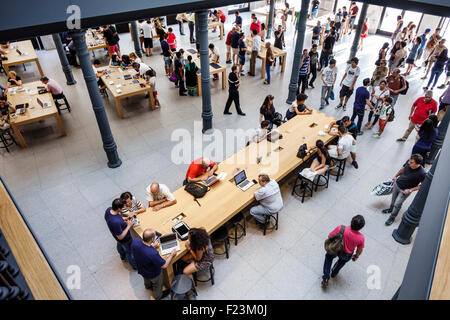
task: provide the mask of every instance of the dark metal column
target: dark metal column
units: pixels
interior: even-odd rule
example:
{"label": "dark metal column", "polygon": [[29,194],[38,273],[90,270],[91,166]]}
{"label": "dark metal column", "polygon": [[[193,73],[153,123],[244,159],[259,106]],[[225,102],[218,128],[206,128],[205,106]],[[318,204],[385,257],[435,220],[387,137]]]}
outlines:
{"label": "dark metal column", "polygon": [[134,20],[132,21],[131,22],[131,30],[133,37],[135,52],[141,59],[142,57],[142,50],[140,44],[139,38],[139,34],[136,21]]}
{"label": "dark metal column", "polygon": [[97,121],[103,143],[103,147],[106,153],[108,161],[108,167],[113,168],[119,167],[122,163],[117,152],[117,147],[114,140],[103,103],[97,83],[96,76],[92,67],[85,39],[85,30],[77,30],[75,31],[70,31],[69,33],[74,42],[77,54],[82,70],[88,92]]}
{"label": "dark metal column", "polygon": [[403,214],[401,223],[398,228],[393,231],[392,235],[394,239],[398,242],[402,244],[407,244],[411,243],[411,237],[415,229],[419,224],[427,199],[435,170],[437,166],[439,155],[431,168],[427,173],[425,179],[422,183],[420,189],[405,213]]}
{"label": "dark metal column", "polygon": [[203,127],[202,131],[204,134],[207,130],[212,129],[212,118],[213,116],[211,102],[210,84],[209,61],[208,38],[208,10],[203,10],[199,11],[196,11],[195,15],[198,32],[197,40],[200,44],[200,55],[201,75],[202,97],[202,111]]}
{"label": "dark metal column", "polygon": [[311,0],[302,0],[299,23],[298,24],[298,31],[295,48],[294,55],[291,77],[289,87],[289,93],[287,98],[286,103],[291,104],[296,98],[300,65],[303,48],[303,44],[305,36],[306,24],[308,12],[308,8]]}
{"label": "dark metal column", "polygon": [[198,46],[200,42],[199,29],[199,25],[198,12],[195,12],[194,32],[195,36],[195,41],[198,49]]}
{"label": "dark metal column", "polygon": [[270,3],[269,16],[268,25],[265,27],[267,28],[266,35],[266,39],[270,39],[271,38],[271,34],[273,27],[274,8],[276,1],[271,1]]}
{"label": "dark metal column", "polygon": [[432,164],[439,150],[442,148],[445,137],[449,126],[450,118],[450,111],[447,111],[444,117],[440,123],[438,127],[438,135],[432,144],[429,156],[426,160],[427,165],[428,164]]}
{"label": "dark metal column", "polygon": [[52,34],[52,36],[59,58],[63,71],[66,77],[67,82],[66,80],[67,85],[71,85],[76,84],[76,81],[73,76],[72,71],[67,58],[61,39],[59,34]]}
{"label": "dark metal column", "polygon": [[356,28],[352,46],[351,48],[349,60],[356,56],[356,52],[357,53],[361,35],[363,26],[367,15],[367,12],[369,4],[365,2],[364,2],[362,6],[358,22],[357,28]]}

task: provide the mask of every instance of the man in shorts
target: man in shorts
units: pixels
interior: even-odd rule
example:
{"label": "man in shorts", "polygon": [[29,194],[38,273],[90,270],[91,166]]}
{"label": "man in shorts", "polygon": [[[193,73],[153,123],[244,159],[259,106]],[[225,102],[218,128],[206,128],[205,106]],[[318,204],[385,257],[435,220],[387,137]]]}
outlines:
{"label": "man in shorts", "polygon": [[165,66],[166,75],[170,76],[173,70],[172,65],[172,59],[173,53],[170,48],[168,41],[167,43],[168,35],[164,33],[163,40],[161,43],[161,46],[163,53],[164,60]]}
{"label": "man in shorts", "polygon": [[233,54],[232,59],[233,64],[237,65],[238,63],[239,51],[239,47],[240,33],[239,33],[237,28],[234,28],[234,31],[232,32],[231,39],[231,46]]}
{"label": "man in shorts", "polygon": [[[355,57],[351,59],[350,64],[348,64],[343,77],[340,84],[341,85],[340,96],[340,103],[336,106],[336,110],[342,107],[345,112],[346,110],[346,105],[349,99],[353,93],[354,86],[360,74],[360,68],[358,67],[359,59]],[[344,100],[345,97],[345,102]]]}

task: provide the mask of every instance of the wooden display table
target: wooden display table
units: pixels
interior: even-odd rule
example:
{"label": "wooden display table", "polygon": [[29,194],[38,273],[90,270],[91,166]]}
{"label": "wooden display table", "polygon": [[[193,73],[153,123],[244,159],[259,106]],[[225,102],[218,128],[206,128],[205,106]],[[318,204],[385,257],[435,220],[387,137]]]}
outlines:
{"label": "wooden display table", "polygon": [[[15,107],[20,104],[29,104],[29,106],[24,114],[19,115],[15,118],[11,118],[10,122],[16,136],[17,136],[19,143],[23,148],[27,147],[26,143],[18,127],[24,125],[48,118],[55,117],[61,132],[62,136],[66,136],[65,128],[59,115],[53,99],[51,93],[38,94],[37,86],[44,86],[40,81],[30,82],[20,87],[15,87],[16,89],[8,89],[7,97],[9,102]],[[51,103],[51,106],[43,109],[39,103],[38,104],[37,97],[43,102]],[[22,91],[17,91],[19,88],[26,89]]]}
{"label": "wooden display table", "polygon": [[[32,44],[31,40],[25,40],[27,41],[22,41],[11,43],[9,48],[5,49],[7,52],[4,56],[8,58],[7,60],[3,60],[2,63],[6,73],[9,77],[9,67],[11,66],[23,64],[29,62],[35,62],[42,78],[44,75]],[[17,50],[21,52],[23,54],[19,54]]]}
{"label": "wooden display table", "polygon": [[[257,183],[245,192],[240,190],[233,181],[233,175],[245,168],[248,180],[257,179],[259,173],[268,173],[271,178],[279,181],[294,170],[311,156],[302,160],[296,156],[299,147],[304,141],[309,146],[314,146],[317,139],[321,139],[326,144],[330,143],[335,137],[330,135],[319,136],[318,132],[335,119],[321,112],[314,110],[311,115],[297,116],[280,126],[278,130],[284,137],[277,143],[272,143],[265,140],[257,144],[253,143],[239,151],[219,164],[217,173],[226,172],[226,178],[212,186],[210,191],[202,198],[198,199],[200,206],[195,202],[193,196],[184,191],[183,187],[173,193],[178,202],[174,205],[155,212],[149,207],[145,213],[137,216],[141,224],[133,229],[141,237],[146,228],[151,228],[163,234],[172,233],[171,229],[176,223],[172,220],[182,215],[182,220],[190,227],[204,227],[209,235],[254,201],[254,192],[260,187]],[[173,273],[172,264],[164,271],[165,277],[165,284],[168,285],[173,280]],[[171,263],[182,257],[187,251],[183,241],[180,241],[180,250]],[[261,161],[258,165],[256,160],[257,156],[263,156]]]}
{"label": "wooden display table", "polygon": [[[134,79],[133,76],[138,74],[134,69],[130,69],[124,70],[118,67],[113,67],[109,66],[104,68],[99,68],[99,70],[108,70],[109,73],[101,76],[101,78],[109,91],[110,91],[114,98],[116,103],[116,107],[120,118],[124,118],[121,104],[120,100],[127,97],[144,93],[149,93],[149,105],[151,110],[155,110],[155,103],[151,86],[146,86],[145,84],[146,82],[142,78]],[[130,75],[132,79],[125,80],[124,75]],[[116,91],[120,88],[120,92]],[[144,87],[139,84],[144,84]]]}
{"label": "wooden display table", "polygon": [[86,31],[86,42],[88,50],[89,51],[100,49],[107,48],[108,46],[104,38],[102,33],[92,29]]}
{"label": "wooden display table", "polygon": [[[266,53],[267,49],[265,48],[264,43],[261,43],[261,48],[259,53],[257,57],[261,60],[262,63],[261,68],[261,78],[265,78],[266,72],[265,68],[266,64]],[[271,46],[274,56],[274,61],[278,58],[283,56],[283,60],[281,68],[281,72],[284,72],[285,68],[287,52],[278,48]],[[247,46],[247,54],[251,54],[252,43],[253,39],[248,37],[247,37],[245,41]]]}

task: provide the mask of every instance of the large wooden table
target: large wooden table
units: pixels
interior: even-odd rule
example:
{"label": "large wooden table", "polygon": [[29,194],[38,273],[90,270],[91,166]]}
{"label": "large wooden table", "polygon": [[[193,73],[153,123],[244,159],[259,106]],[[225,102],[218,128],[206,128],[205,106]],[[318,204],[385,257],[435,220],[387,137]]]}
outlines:
{"label": "large wooden table", "polygon": [[[155,103],[151,86],[140,87],[140,83],[145,84],[145,80],[141,78],[137,79],[134,79],[133,76],[138,74],[134,69],[130,69],[124,70],[118,67],[106,67],[104,68],[99,68],[99,70],[108,70],[109,74],[104,75],[100,76],[104,83],[115,99],[117,111],[120,118],[124,118],[121,103],[121,99],[131,96],[145,93],[149,93],[149,105],[151,110],[155,110]],[[125,75],[129,75],[133,77],[128,80],[123,79]],[[138,80],[139,83],[134,83],[133,80]],[[116,92],[119,88],[122,92]],[[118,89],[117,85],[121,85]]]}
{"label": "large wooden table", "polygon": [[[7,75],[9,76],[9,67],[11,66],[23,64],[29,62],[35,62],[42,78],[44,75],[32,44],[31,40],[22,41],[16,42],[11,43],[9,48],[5,49],[7,52],[4,56],[9,59],[2,61],[2,63]],[[17,49],[23,54],[21,56],[17,51]]]}
{"label": "large wooden table", "polygon": [[[251,11],[252,14],[264,16],[265,18],[265,23],[266,27],[268,26],[269,14],[269,10],[270,10],[269,6],[265,6],[263,7],[257,8]],[[285,12],[284,11],[285,7],[283,6],[279,6],[275,5],[274,12],[276,14]],[[289,10],[291,10],[292,14],[292,16],[291,20],[295,19],[294,18],[295,12],[295,7],[290,7]]]}
{"label": "large wooden table", "polygon": [[92,29],[87,31],[86,32],[86,42],[88,50],[89,51],[100,49],[107,48],[108,46],[104,38],[102,33]]}
{"label": "large wooden table", "polygon": [[[266,53],[267,49],[265,48],[264,43],[261,43],[261,48],[259,53],[257,57],[258,58],[260,59],[262,63],[261,68],[261,78],[265,78],[266,72],[265,68],[266,64]],[[281,72],[284,72],[285,68],[287,52],[271,45],[274,57],[274,61],[279,57],[283,57],[282,62],[281,68]],[[247,46],[247,54],[251,54],[252,44],[253,40],[254,39],[247,37],[245,41]]]}
{"label": "large wooden table", "polygon": [[[24,84],[20,87],[14,87],[17,88],[23,88],[23,91],[19,91],[12,89],[8,89],[7,97],[9,102],[15,107],[15,105],[28,103],[29,105],[24,114],[18,115],[15,119],[11,118],[11,126],[18,139],[19,143],[23,148],[27,147],[26,143],[19,129],[20,126],[39,121],[51,117],[55,117],[58,125],[61,131],[62,136],[66,136],[66,132],[51,94],[50,93],[38,94],[37,86],[44,86],[40,81],[33,82]],[[37,101],[37,97],[43,102],[47,102],[51,104],[51,106],[43,109]]]}
{"label": "large wooden table", "polygon": [[[223,66],[219,64],[219,68],[216,68],[210,65],[209,64],[210,75],[212,76],[215,74],[222,74],[222,89],[226,89],[226,67]],[[201,68],[200,58],[197,57],[197,51],[194,49],[187,49],[186,52],[187,55],[192,55],[194,59],[193,59],[199,68]],[[201,74],[200,69],[197,73],[197,80],[198,88],[197,93],[200,97],[202,93],[201,80]]]}
{"label": "large wooden table", "polygon": [[[249,180],[257,180],[260,173],[267,173],[272,178],[279,181],[308,159],[303,160],[296,157],[299,146],[304,142],[309,146],[314,146],[317,139],[321,139],[326,144],[335,138],[331,135],[319,136],[318,132],[335,119],[321,112],[314,110],[311,115],[297,116],[282,125],[277,129],[283,134],[283,139],[279,140],[279,144],[269,142],[265,140],[257,144],[253,143],[219,164],[217,173],[223,172],[227,173],[226,178],[212,186],[210,191],[202,198],[198,199],[200,206],[194,201],[193,197],[181,188],[173,193],[177,200],[176,204],[170,207],[162,209],[156,212],[149,208],[146,212],[138,216],[141,224],[133,229],[141,238],[144,229],[151,228],[163,234],[172,233],[171,228],[176,224],[172,220],[181,214],[185,216],[182,220],[190,227],[204,227],[209,235],[254,201],[254,193],[260,185],[254,185],[244,193],[233,183],[233,177],[236,172],[245,168]],[[165,271],[165,285],[169,284],[174,276],[172,266],[169,266]],[[179,259],[187,252],[184,243],[180,241],[180,250],[172,263]],[[257,155],[263,156],[261,163],[257,165],[256,160]],[[315,122],[316,126],[310,127]],[[281,151],[276,150],[281,147]]]}

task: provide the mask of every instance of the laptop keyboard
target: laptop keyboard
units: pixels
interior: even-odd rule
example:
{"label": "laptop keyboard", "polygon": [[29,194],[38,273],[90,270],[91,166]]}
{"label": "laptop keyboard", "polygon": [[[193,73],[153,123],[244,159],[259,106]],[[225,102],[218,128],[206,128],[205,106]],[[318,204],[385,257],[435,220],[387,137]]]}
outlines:
{"label": "laptop keyboard", "polygon": [[242,182],[239,186],[242,188],[244,188],[249,182],[250,181],[246,180]]}
{"label": "laptop keyboard", "polygon": [[174,247],[177,245],[176,242],[168,242],[170,243],[161,244],[161,248],[162,250],[166,250]]}

